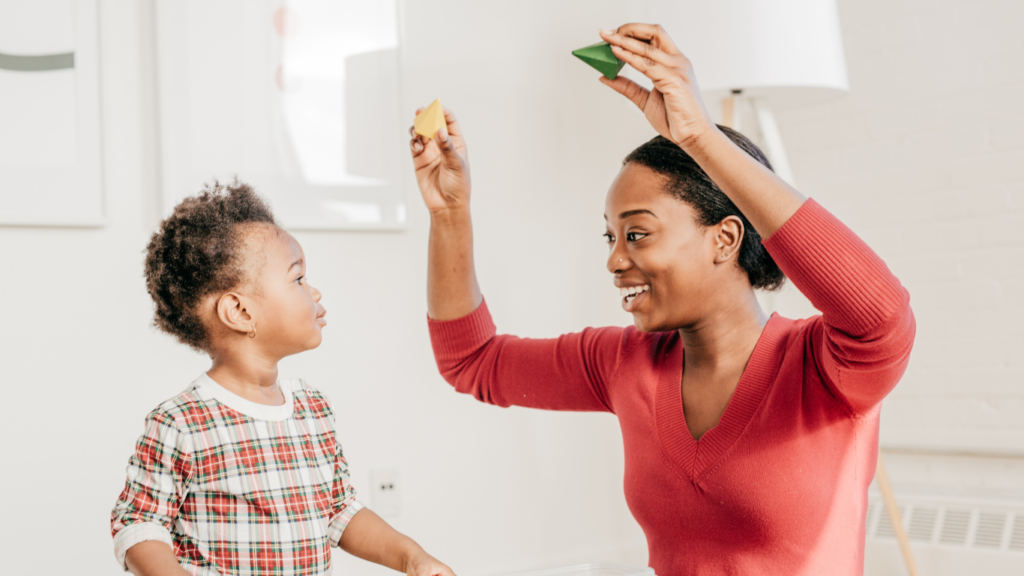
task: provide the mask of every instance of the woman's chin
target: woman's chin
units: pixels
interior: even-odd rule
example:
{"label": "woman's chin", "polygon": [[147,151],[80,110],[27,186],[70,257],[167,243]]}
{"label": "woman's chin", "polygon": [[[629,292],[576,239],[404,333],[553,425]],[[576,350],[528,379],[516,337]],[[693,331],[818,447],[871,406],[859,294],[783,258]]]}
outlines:
{"label": "woman's chin", "polygon": [[655,327],[647,316],[648,315],[638,312],[634,312],[633,315],[634,326],[641,332],[655,332],[660,331]]}

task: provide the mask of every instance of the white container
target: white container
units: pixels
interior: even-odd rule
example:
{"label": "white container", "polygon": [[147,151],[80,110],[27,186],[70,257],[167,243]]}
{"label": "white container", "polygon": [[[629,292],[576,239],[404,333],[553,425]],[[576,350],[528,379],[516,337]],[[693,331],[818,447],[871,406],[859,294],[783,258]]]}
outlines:
{"label": "white container", "polygon": [[501,576],[655,576],[654,570],[648,567],[640,567],[621,564],[600,562],[578,565],[499,575]]}

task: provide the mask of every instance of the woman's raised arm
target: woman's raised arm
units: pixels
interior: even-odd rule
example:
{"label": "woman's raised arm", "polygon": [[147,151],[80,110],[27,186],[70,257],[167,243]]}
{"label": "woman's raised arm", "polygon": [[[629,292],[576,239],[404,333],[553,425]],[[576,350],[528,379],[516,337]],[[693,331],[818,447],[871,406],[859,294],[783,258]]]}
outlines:
{"label": "woman's raised arm", "polygon": [[469,207],[470,179],[464,139],[454,115],[445,109],[446,129],[440,129],[432,140],[415,134],[410,142],[418,184],[431,216],[428,274],[428,309],[430,333],[436,361],[443,376],[460,392],[472,395],[479,400],[501,406],[513,405],[558,410],[611,411],[612,407],[606,393],[607,378],[617,369],[624,341],[622,328],[590,329],[553,339],[522,339],[507,335],[498,336],[478,286],[474,267],[472,226]]}
{"label": "woman's raised arm", "polygon": [[431,214],[428,263],[428,315],[435,320],[451,320],[468,315],[480,305],[482,298],[475,271],[473,252],[473,236],[469,202],[471,186],[466,145],[454,114],[445,108],[444,112],[447,129],[441,127],[432,139],[419,136],[410,128],[412,139],[410,143],[417,181],[424,201]]}

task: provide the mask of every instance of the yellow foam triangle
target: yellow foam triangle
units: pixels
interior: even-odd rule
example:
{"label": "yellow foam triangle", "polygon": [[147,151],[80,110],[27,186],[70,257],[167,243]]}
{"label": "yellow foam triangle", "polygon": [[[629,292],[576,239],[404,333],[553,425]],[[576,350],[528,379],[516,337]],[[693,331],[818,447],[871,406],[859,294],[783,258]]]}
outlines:
{"label": "yellow foam triangle", "polygon": [[444,117],[444,112],[439,98],[433,102],[417,116],[414,121],[414,126],[416,133],[428,138],[433,138],[436,132],[441,128],[446,128],[446,123]]}

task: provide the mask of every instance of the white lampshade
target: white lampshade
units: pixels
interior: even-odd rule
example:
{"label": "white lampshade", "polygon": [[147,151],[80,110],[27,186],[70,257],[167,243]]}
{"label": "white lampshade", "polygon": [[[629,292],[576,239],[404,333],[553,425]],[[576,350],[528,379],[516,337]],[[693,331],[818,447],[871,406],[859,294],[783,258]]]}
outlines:
{"label": "white lampshade", "polygon": [[707,99],[723,96],[733,89],[742,89],[745,95],[765,97],[775,105],[801,104],[836,96],[849,89],[836,0],[630,0],[630,18],[661,24],[693,64],[699,84]]}

